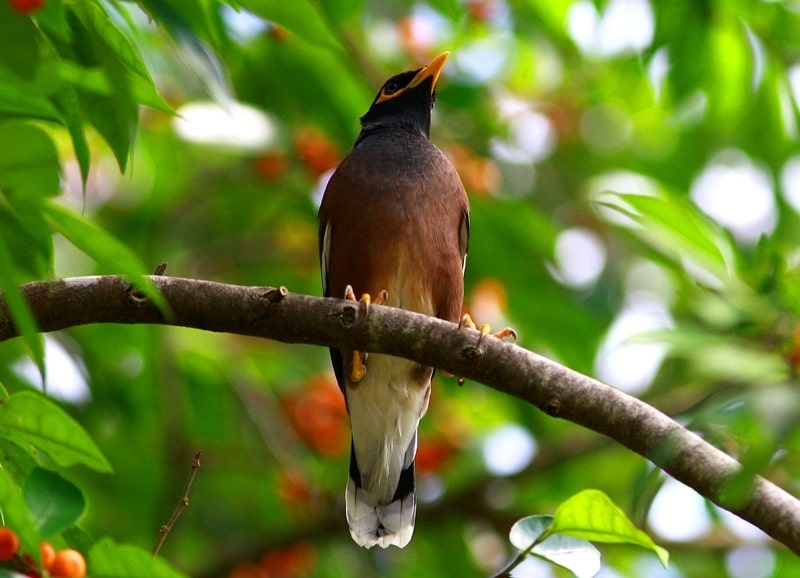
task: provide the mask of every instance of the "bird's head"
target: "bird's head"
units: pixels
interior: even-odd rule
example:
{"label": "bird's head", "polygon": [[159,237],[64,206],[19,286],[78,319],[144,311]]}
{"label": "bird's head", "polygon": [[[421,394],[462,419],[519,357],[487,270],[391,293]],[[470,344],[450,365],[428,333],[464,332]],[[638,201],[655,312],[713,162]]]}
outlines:
{"label": "bird's head", "polygon": [[435,87],[442,69],[449,56],[449,52],[443,52],[427,65],[417,70],[404,72],[392,77],[384,83],[366,114],[361,119],[362,128],[375,124],[406,124],[422,130],[426,136],[430,134],[431,113],[435,100]]}

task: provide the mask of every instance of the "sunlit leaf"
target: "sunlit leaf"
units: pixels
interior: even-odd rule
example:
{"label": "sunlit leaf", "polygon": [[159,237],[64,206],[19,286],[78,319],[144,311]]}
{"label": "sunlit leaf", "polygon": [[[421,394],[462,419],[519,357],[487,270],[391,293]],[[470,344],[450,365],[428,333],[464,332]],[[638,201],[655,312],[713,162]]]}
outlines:
{"label": "sunlit leaf", "polygon": [[308,0],[296,0],[290,4],[281,0],[241,0],[240,3],[243,7],[260,16],[285,28],[309,43],[337,49],[341,48],[340,42],[332,32],[314,4]]}
{"label": "sunlit leaf", "polygon": [[630,229],[636,235],[683,266],[693,266],[703,268],[721,282],[729,281],[735,273],[736,261],[735,249],[722,229],[703,214],[687,200],[670,195],[655,196],[635,194],[605,193],[597,202],[601,205],[613,209],[639,223],[640,227]]}
{"label": "sunlit leaf", "polygon": [[12,395],[0,405],[0,432],[9,439],[19,444],[29,444],[45,452],[59,465],[68,466],[81,463],[100,472],[111,472],[111,466],[91,438],[79,424],[63,410],[45,396],[31,392],[20,392]]}
{"label": "sunlit leaf", "polygon": [[550,532],[564,534],[593,542],[610,543],[627,543],[637,545],[653,551],[666,568],[668,560],[667,550],[656,545],[648,535],[634,526],[620,508],[602,491],[589,489],[581,492],[573,496],[559,506],[554,515]]}

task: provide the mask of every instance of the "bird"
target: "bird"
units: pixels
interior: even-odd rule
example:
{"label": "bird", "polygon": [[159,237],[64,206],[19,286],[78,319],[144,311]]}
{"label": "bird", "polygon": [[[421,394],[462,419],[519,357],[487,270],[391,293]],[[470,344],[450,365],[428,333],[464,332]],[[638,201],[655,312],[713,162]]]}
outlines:
{"label": "bird", "polygon": [[[436,97],[436,84],[450,52],[444,52],[421,68],[394,75],[383,84],[366,113],[360,119],[361,129],[352,149],[335,170],[327,184],[319,208],[319,251],[324,296],[354,300],[359,293],[361,304],[384,304],[455,322],[460,320],[464,293],[463,279],[469,240],[469,200],[458,173],[446,156],[430,140],[431,116]],[[361,547],[405,547],[412,538],[416,515],[414,464],[418,441],[417,426],[428,409],[434,368],[382,354],[331,348],[330,355],[333,369],[347,406],[352,434],[349,476],[345,495],[346,517],[352,539]]]}

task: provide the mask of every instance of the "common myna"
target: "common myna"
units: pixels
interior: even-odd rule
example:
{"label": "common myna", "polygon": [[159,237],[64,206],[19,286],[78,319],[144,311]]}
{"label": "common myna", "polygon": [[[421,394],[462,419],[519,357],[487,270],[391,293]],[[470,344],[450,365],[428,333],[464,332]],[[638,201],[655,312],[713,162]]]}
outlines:
{"label": "common myna", "polygon": [[[463,297],[463,278],[469,235],[469,207],[465,189],[453,165],[429,139],[436,84],[449,53],[445,52],[421,69],[398,74],[385,82],[361,122],[361,131],[349,155],[340,164],[327,185],[319,212],[319,245],[324,295],[352,299],[357,293],[365,303],[374,295],[374,301],[455,322],[460,319]],[[428,407],[434,370],[404,359],[349,350],[331,349],[332,366],[347,404],[352,432],[350,474],[346,490],[346,513],[351,536],[360,546],[405,547],[412,537],[416,511],[414,471],[418,424]]]}

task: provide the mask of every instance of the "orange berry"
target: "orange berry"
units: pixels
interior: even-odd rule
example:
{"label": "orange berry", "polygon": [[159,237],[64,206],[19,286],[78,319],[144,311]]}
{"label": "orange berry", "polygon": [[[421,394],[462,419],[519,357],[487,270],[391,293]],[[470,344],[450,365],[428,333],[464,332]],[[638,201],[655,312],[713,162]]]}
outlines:
{"label": "orange berry", "polygon": [[0,561],[4,561],[9,560],[15,556],[19,549],[19,540],[15,532],[8,528],[4,527],[0,529]]}
{"label": "orange berry", "polygon": [[42,565],[44,569],[50,570],[56,557],[56,552],[53,546],[49,543],[45,541],[42,541],[39,546],[40,553],[42,561]]}
{"label": "orange berry", "polygon": [[85,578],[87,569],[85,560],[80,552],[70,549],[60,551],[56,554],[51,566],[48,569],[53,578]]}
{"label": "orange berry", "polygon": [[296,132],[293,140],[294,148],[304,164],[307,170],[315,176],[319,176],[328,170],[336,166],[342,158],[338,145],[331,140],[325,133],[315,127],[303,127]]}

